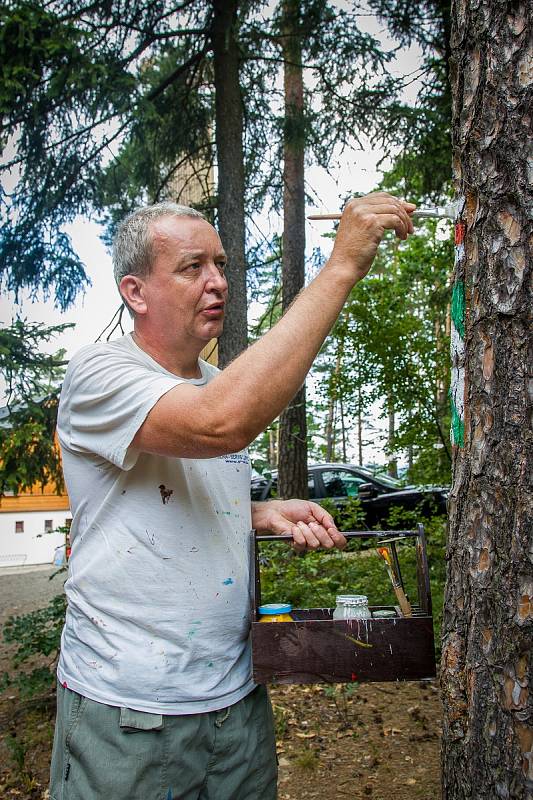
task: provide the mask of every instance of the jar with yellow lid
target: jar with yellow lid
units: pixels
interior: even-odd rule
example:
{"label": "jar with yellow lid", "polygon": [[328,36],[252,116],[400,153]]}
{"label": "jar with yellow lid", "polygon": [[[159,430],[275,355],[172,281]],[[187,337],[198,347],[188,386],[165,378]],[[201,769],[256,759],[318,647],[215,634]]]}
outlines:
{"label": "jar with yellow lid", "polygon": [[292,622],[293,620],[291,616],[292,605],[287,603],[272,603],[259,606],[258,610],[260,615],[259,622]]}

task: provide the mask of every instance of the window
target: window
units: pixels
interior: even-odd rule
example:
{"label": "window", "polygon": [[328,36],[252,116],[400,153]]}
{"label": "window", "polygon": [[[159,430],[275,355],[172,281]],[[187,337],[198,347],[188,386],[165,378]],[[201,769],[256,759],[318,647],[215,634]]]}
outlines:
{"label": "window", "polygon": [[315,486],[314,477],[312,473],[308,473],[308,499],[312,499],[316,497]]}
{"label": "window", "polygon": [[15,533],[24,533],[24,521],[15,521]]}
{"label": "window", "polygon": [[366,483],[365,479],[358,476],[351,472],[344,470],[328,470],[322,472],[322,478],[326,497],[357,497],[360,484]]}
{"label": "window", "polygon": [[45,520],[44,523],[44,531],[45,533],[49,533],[53,531],[53,520]]}

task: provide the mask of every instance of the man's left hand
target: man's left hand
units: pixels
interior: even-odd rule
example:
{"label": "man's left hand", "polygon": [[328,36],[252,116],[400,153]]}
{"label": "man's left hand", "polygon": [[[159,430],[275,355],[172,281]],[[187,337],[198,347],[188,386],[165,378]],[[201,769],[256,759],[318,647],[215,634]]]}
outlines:
{"label": "man's left hand", "polygon": [[289,500],[274,500],[252,503],[252,526],[259,532],[272,532],[277,534],[292,533],[294,544],[294,549],[298,552],[304,551],[308,549],[315,550],[320,547],[328,549],[335,547],[342,549],[346,544],[346,539],[338,530],[331,515],[319,505],[310,501],[293,499]]}

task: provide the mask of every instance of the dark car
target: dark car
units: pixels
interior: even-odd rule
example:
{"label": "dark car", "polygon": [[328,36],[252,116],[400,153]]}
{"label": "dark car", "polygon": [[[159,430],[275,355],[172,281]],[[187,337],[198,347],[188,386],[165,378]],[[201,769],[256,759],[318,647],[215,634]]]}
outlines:
{"label": "dark car", "polygon": [[[395,479],[383,474],[376,474],[365,468],[350,464],[329,463],[308,466],[308,478],[309,498],[318,502],[328,497],[339,509],[345,504],[348,498],[358,497],[365,515],[366,526],[371,527],[385,519],[394,507],[416,512],[422,517],[437,513],[445,513],[449,487],[419,486],[403,486]],[[251,484],[251,500],[263,500],[277,496],[277,475],[274,471],[271,477],[262,476],[253,478]]]}

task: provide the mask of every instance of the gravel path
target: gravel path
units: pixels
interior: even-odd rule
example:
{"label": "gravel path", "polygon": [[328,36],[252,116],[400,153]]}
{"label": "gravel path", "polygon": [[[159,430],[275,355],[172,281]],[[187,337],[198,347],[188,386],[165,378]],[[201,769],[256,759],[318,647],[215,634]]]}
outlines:
{"label": "gravel path", "polygon": [[57,571],[57,567],[47,565],[40,567],[20,567],[4,568],[0,570],[0,625],[1,627],[9,616],[23,614],[44,607],[55,595],[59,593],[66,578],[66,573],[60,573],[50,581],[49,577]]}

